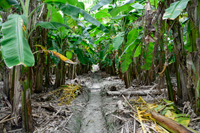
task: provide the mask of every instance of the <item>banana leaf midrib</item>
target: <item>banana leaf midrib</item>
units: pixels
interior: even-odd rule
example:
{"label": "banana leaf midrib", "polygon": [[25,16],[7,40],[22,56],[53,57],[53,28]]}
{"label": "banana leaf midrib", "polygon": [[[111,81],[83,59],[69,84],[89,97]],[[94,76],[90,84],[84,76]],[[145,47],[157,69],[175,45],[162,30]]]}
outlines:
{"label": "banana leaf midrib", "polygon": [[[19,52],[20,50],[19,54],[18,52],[20,64],[22,63],[22,58],[24,62],[24,60],[22,56],[24,53],[22,49],[23,49],[22,46],[23,48],[22,42],[23,44],[23,40],[20,40],[24,38],[23,37],[19,38],[21,37],[19,36],[24,36],[20,34],[23,33],[19,31],[22,30],[22,26],[20,24],[21,20],[20,19],[20,17],[16,18],[19,19],[18,21],[17,19],[17,24],[18,28],[15,30],[17,30],[16,33],[18,32],[18,34],[15,34],[18,36],[17,39],[19,46]],[[22,23],[23,23],[23,22],[22,21]],[[21,53],[21,54],[20,55],[20,53]]]}

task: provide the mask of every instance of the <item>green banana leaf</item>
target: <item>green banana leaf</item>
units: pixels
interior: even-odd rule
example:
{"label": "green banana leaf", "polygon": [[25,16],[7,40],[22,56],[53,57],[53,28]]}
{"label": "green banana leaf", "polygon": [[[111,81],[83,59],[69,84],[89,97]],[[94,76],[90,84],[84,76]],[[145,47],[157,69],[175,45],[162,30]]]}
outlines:
{"label": "green banana leaf", "polygon": [[61,27],[65,27],[67,29],[72,29],[70,27],[64,24],[56,22],[40,22],[36,23],[35,27],[40,26],[47,29],[57,30],[58,29]]}
{"label": "green banana leaf", "polygon": [[129,1],[124,4],[129,4],[135,2],[135,0],[129,0]]}
{"label": "green banana leaf", "polygon": [[13,14],[8,17],[8,21],[4,23],[3,24],[2,28],[3,38],[1,41],[2,45],[2,49],[1,49],[3,57],[4,60],[6,65],[10,68],[14,66],[22,64],[25,66],[33,66],[35,62],[35,61],[34,57],[30,48],[27,40],[25,36],[26,35],[24,30],[23,28],[24,26],[22,16],[15,14]]}
{"label": "green banana leaf", "polygon": [[138,10],[143,10],[144,8],[144,6],[138,3],[135,3],[131,6],[134,8]]}
{"label": "green banana leaf", "polygon": [[[157,9],[159,1],[159,0],[150,0],[150,2],[151,6],[155,6]],[[164,2],[164,0],[162,0],[160,1]],[[145,1],[148,2],[148,0]]]}
{"label": "green banana leaf", "polygon": [[56,11],[53,12],[52,10],[51,18],[50,22],[56,22],[60,23],[65,24],[64,22],[64,18],[59,11],[54,12]]}
{"label": "green banana leaf", "polygon": [[175,2],[171,4],[169,8],[167,8],[163,16],[163,19],[169,19],[173,20],[179,16],[186,7],[189,1],[190,0],[181,0],[176,2]]}
{"label": "green banana leaf", "polygon": [[77,55],[78,58],[81,63],[85,65],[87,63],[87,59],[86,61],[87,58],[85,58],[82,50],[78,48],[74,50]]}
{"label": "green banana leaf", "polygon": [[67,4],[65,3],[73,5],[82,9],[85,10],[85,6],[83,2],[79,2],[78,0],[45,0],[44,2],[49,4],[58,3]]}
{"label": "green banana leaf", "polygon": [[0,7],[5,8],[3,9],[8,9],[9,8],[13,5],[18,5],[18,2],[15,0],[0,0]]}
{"label": "green banana leaf", "polygon": [[46,0],[43,2],[48,3],[54,3],[52,2],[57,3],[61,3],[65,4],[68,0]]}
{"label": "green banana leaf", "polygon": [[150,70],[151,66],[152,66],[153,52],[154,47],[155,43],[150,42],[148,48],[147,52],[146,53],[145,59],[145,63],[142,67],[141,65],[141,68],[146,70]]}
{"label": "green banana leaf", "polygon": [[132,3],[129,4],[126,4],[119,7],[117,7],[111,10],[110,13],[111,14],[113,18],[117,16],[120,12],[123,12],[128,11],[128,12],[132,10],[133,8],[134,10],[134,8],[130,6],[134,4]]}
{"label": "green banana leaf", "polygon": [[136,49],[134,55],[134,57],[138,57],[141,53],[141,43]]}
{"label": "green banana leaf", "polygon": [[[79,14],[82,14],[85,20],[98,27],[104,32],[107,33],[109,32],[109,30],[97,20],[88,13],[82,8],[84,8],[84,4],[80,2],[76,1],[78,0],[73,1],[69,0],[47,0],[44,2],[49,4],[58,3],[63,4],[60,7],[61,11],[65,14],[72,17],[73,19],[77,20],[77,19],[79,16]],[[64,2],[68,3],[69,4],[64,4]]]}
{"label": "green banana leaf", "polygon": [[101,0],[101,1],[96,4],[96,5],[92,7],[90,11],[94,11],[99,9],[99,8],[112,2],[114,0]]}
{"label": "green banana leaf", "polygon": [[126,72],[128,70],[129,66],[132,62],[133,55],[133,51],[137,45],[138,43],[138,33],[139,35],[138,29],[134,28],[128,33],[127,41],[128,40],[125,46],[125,49],[122,54],[120,58],[121,58],[122,64],[121,62],[121,67],[122,73]]}
{"label": "green banana leaf", "polygon": [[95,18],[99,21],[101,22],[102,20],[102,18],[111,18],[111,16],[108,12],[108,9],[104,9],[99,11],[95,14]]}
{"label": "green banana leaf", "polygon": [[113,37],[113,46],[114,50],[118,50],[122,44],[124,40],[124,32],[120,32],[114,39]]}
{"label": "green banana leaf", "polygon": [[82,14],[85,20],[98,27],[104,32],[107,33],[109,32],[108,29],[97,20],[84,10],[82,10],[82,9],[69,4],[65,5],[63,5],[62,4],[61,9],[63,13],[68,15],[75,19],[78,18],[79,14]]}

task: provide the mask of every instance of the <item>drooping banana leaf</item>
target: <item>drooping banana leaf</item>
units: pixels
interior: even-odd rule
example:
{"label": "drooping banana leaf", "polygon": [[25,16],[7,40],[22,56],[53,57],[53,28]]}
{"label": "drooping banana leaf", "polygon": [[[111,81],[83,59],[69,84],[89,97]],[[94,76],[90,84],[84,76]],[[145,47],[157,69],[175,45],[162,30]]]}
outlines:
{"label": "drooping banana leaf", "polygon": [[15,14],[13,16],[13,14],[8,17],[8,21],[4,23],[3,24],[2,28],[3,38],[1,41],[2,45],[1,51],[2,51],[3,58],[5,62],[5,64],[9,67],[11,67],[22,64],[25,66],[33,66],[35,62],[35,60],[26,38],[25,27],[23,21],[22,16]]}
{"label": "drooping banana leaf", "polygon": [[99,9],[99,8],[112,2],[114,0],[101,0],[101,1],[96,4],[96,5],[92,7],[90,11],[94,11]]}
{"label": "drooping banana leaf", "polygon": [[82,64],[86,64],[87,62],[86,58],[87,60],[87,58],[84,57],[83,52],[81,49],[78,48],[74,50],[77,55],[77,56],[79,60]]}
{"label": "drooping banana leaf", "polygon": [[58,3],[67,4],[65,3],[73,5],[80,8],[84,10],[85,8],[85,6],[83,2],[79,2],[78,0],[46,0],[43,2],[50,4],[54,3]]}
{"label": "drooping banana leaf", "polygon": [[67,29],[72,29],[70,27],[64,24],[56,22],[38,22],[35,27],[40,26],[44,28],[49,29],[56,30],[61,27],[65,27]]}
{"label": "drooping banana leaf", "polygon": [[148,48],[147,52],[146,53],[145,59],[145,63],[142,67],[141,65],[141,68],[146,70],[150,70],[151,66],[152,66],[153,52],[154,47],[155,43],[150,42]]}
{"label": "drooping banana leaf", "polygon": [[163,19],[169,19],[173,20],[181,14],[182,12],[186,7],[189,1],[190,0],[182,0],[175,2],[171,4],[169,8],[167,8],[163,16]]}
{"label": "drooping banana leaf", "polygon": [[134,10],[134,8],[130,6],[134,3],[129,3],[131,4],[126,4],[119,7],[117,7],[111,10],[110,13],[112,16],[112,17],[116,17],[120,12],[124,12],[127,11],[128,12],[132,10],[133,8]]}
{"label": "drooping banana leaf", "polygon": [[138,3],[135,3],[131,6],[134,7],[136,9],[140,10],[144,9],[144,6],[143,5]]}
{"label": "drooping banana leaf", "polygon": [[114,50],[118,50],[122,44],[124,39],[124,32],[120,32],[114,39],[113,37],[113,46]]}
{"label": "drooping banana leaf", "polygon": [[68,15],[75,19],[78,18],[79,14],[83,14],[81,15],[83,16],[85,20],[98,27],[104,32],[107,33],[109,32],[108,29],[97,20],[84,10],[82,10],[82,9],[69,4],[65,5],[63,5],[62,4],[61,9],[63,13]]}
{"label": "drooping banana leaf", "polygon": [[111,18],[111,16],[108,12],[108,9],[105,9],[101,10],[95,14],[95,18],[99,21],[101,22],[105,19],[103,18]]}
{"label": "drooping banana leaf", "polygon": [[52,50],[48,50],[44,47],[41,45],[35,45],[33,46],[40,47],[44,52],[51,53],[54,55],[54,56],[59,58],[63,61],[70,64],[76,64],[78,63],[74,62],[63,55],[56,51]]}
{"label": "drooping banana leaf", "polygon": [[133,55],[133,51],[137,45],[138,41],[137,40],[138,36],[139,32],[138,34],[138,29],[134,28],[128,33],[127,41],[128,40],[125,46],[125,49],[122,54],[120,58],[121,58],[122,63],[121,64],[121,69],[123,73],[127,71],[129,67],[130,63],[131,65]]}
{"label": "drooping banana leaf", "polygon": [[89,41],[90,45],[91,43],[93,47],[97,47],[94,45],[94,42],[89,33],[88,32],[89,29],[91,29],[90,25],[89,27],[86,27],[83,31],[82,36],[86,37]]}
{"label": "drooping banana leaf", "polygon": [[135,0],[129,0],[129,1],[124,4],[129,4],[135,2]]}

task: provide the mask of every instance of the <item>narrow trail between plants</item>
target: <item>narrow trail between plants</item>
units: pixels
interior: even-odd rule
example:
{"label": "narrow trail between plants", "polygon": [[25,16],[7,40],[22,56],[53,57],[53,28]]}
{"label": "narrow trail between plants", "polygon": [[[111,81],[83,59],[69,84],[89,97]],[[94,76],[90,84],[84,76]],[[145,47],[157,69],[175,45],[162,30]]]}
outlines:
{"label": "narrow trail between plants", "polygon": [[106,127],[105,120],[102,113],[102,107],[101,109],[102,103],[102,98],[100,94],[101,90],[101,83],[102,81],[98,75],[93,75],[92,78],[93,79],[92,82],[90,86],[88,86],[91,91],[90,95],[90,99],[86,107],[85,111],[83,111],[82,125],[81,128],[80,132],[83,133],[107,133]]}
{"label": "narrow trail between plants", "polygon": [[82,88],[82,92],[72,103],[70,110],[72,113],[72,115],[68,123],[67,128],[70,132],[71,133],[116,133],[117,129],[115,125],[116,119],[111,114],[117,110],[117,102],[119,99],[119,97],[114,97],[106,95],[106,90],[110,88],[124,88],[124,83],[116,76],[111,76],[105,72],[97,71],[96,72],[85,74],[82,75],[73,80],[69,80],[66,82],[67,84],[72,83],[77,83],[81,84]]}

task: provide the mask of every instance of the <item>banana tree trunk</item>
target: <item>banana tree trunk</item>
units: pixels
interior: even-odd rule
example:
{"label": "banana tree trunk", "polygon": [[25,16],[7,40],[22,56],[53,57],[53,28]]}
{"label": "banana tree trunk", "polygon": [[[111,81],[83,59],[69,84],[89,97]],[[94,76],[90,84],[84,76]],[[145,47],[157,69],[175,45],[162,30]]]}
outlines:
{"label": "banana tree trunk", "polygon": [[49,87],[49,86],[51,82],[50,79],[50,57],[51,56],[47,55],[47,61],[46,68],[45,81],[45,85],[47,92]]}
{"label": "banana tree trunk", "polygon": [[23,128],[24,132],[33,132],[34,128],[33,127],[32,112],[31,101],[31,91],[29,87],[28,89],[28,83],[27,81],[29,80],[25,79],[22,79],[23,84],[22,87],[23,85],[22,94],[22,114]]}
{"label": "banana tree trunk", "polygon": [[35,69],[36,69],[35,78],[35,92],[38,93],[42,92],[43,88],[43,67],[44,59],[43,54],[39,54],[39,58],[38,63]]}
{"label": "banana tree trunk", "polygon": [[200,62],[199,58],[200,48],[200,33],[199,28],[200,12],[200,8],[199,4],[200,0],[192,0],[190,4],[189,4],[187,8],[189,20],[190,20],[189,23],[188,27],[190,27],[189,34],[190,41],[192,46],[192,59],[194,63],[195,69],[196,67],[196,72],[194,72],[193,71],[192,76],[195,80],[195,99],[196,109],[195,107],[196,112],[200,112],[200,81],[199,83],[200,75]]}
{"label": "banana tree trunk", "polygon": [[21,66],[16,66],[15,69],[14,84],[14,90],[13,99],[13,103],[12,116],[15,117],[14,122],[17,126],[18,124],[18,119],[20,115],[20,111],[21,95],[21,87],[20,80]]}
{"label": "banana tree trunk", "polygon": [[61,66],[61,62],[59,62],[56,67],[56,77],[55,82],[54,89],[58,88],[61,84],[60,85],[61,77],[61,71],[60,73],[61,69],[60,71]]}
{"label": "banana tree trunk", "polygon": [[[3,78],[4,83],[3,86],[3,91],[9,98],[9,82],[10,78],[9,75],[10,75],[9,72],[10,74],[8,67],[7,69],[6,65],[4,65],[4,69]],[[10,82],[12,82],[11,80]]]}

